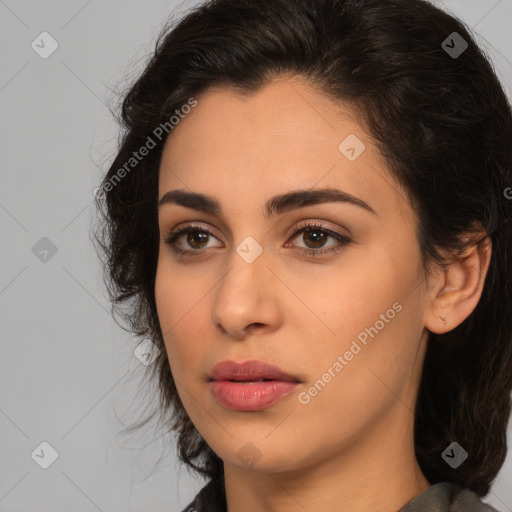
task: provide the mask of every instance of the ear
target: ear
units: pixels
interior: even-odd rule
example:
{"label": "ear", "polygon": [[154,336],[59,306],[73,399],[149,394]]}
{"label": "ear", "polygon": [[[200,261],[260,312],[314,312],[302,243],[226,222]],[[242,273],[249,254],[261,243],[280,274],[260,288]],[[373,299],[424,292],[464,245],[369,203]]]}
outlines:
{"label": "ear", "polygon": [[[489,236],[485,233],[480,233],[478,237],[487,236],[478,243],[470,247],[454,261],[444,268],[438,267],[436,273],[429,278],[429,285],[428,300],[426,304],[424,319],[424,326],[433,333],[440,334],[450,331],[459,325],[470,315],[477,305],[481,296],[490,262],[492,250],[492,244]],[[464,237],[475,237],[475,233]]]}

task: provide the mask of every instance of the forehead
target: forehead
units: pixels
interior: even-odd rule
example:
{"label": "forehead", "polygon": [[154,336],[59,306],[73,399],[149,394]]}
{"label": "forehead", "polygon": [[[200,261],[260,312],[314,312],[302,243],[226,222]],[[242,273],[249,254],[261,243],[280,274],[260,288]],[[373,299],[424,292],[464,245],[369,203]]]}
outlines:
{"label": "forehead", "polygon": [[[249,95],[243,95],[225,87],[213,87],[197,97],[197,105],[173,128],[165,144],[160,168],[159,197],[172,188],[188,188],[220,197],[224,195],[232,200],[237,192],[254,197],[260,194],[268,196],[295,188],[332,187],[341,188],[376,205],[375,209],[402,208],[404,199],[377,148],[371,141],[363,124],[348,105],[332,101],[319,91],[297,80],[281,79],[272,81],[268,85]],[[263,203],[262,195],[257,202]]]}
{"label": "forehead", "polygon": [[[275,157],[277,153],[283,153],[290,158],[293,151],[298,152],[306,142],[319,144],[318,151],[325,151],[337,157],[338,153],[337,139],[345,132],[356,131],[362,140],[366,137],[365,130],[355,118],[354,114],[347,105],[329,100],[326,96],[310,86],[293,79],[276,79],[252,94],[241,94],[227,87],[216,86],[209,89],[197,98],[197,106],[170,132],[165,148],[185,145],[200,151],[200,153],[236,147],[236,151],[231,151],[229,157],[234,158],[239,154],[250,152],[268,153]],[[187,157],[192,159],[196,152]]]}

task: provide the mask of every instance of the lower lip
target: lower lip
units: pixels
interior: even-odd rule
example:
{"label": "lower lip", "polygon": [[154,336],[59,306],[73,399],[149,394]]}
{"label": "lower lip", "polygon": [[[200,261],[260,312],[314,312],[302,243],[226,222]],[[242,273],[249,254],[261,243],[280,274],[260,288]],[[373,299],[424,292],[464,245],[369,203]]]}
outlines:
{"label": "lower lip", "polygon": [[211,388],[214,396],[220,404],[230,409],[244,411],[250,411],[263,409],[268,407],[292,392],[300,383],[296,382],[280,381],[269,381],[245,383],[235,382],[223,380],[224,381],[211,381]]}

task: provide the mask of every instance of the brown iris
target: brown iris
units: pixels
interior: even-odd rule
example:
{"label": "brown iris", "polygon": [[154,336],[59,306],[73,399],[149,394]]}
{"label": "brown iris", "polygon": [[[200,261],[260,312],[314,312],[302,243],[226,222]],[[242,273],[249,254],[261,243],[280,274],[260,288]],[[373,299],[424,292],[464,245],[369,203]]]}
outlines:
{"label": "brown iris", "polygon": [[196,245],[196,244],[200,244],[207,241],[209,234],[205,232],[195,231],[189,231],[187,234],[187,243],[192,247],[197,248],[201,248],[204,246],[200,245]]}
{"label": "brown iris", "polygon": [[307,245],[312,242],[313,248],[317,248],[323,246],[328,235],[320,230],[308,230],[303,232],[304,239]]}

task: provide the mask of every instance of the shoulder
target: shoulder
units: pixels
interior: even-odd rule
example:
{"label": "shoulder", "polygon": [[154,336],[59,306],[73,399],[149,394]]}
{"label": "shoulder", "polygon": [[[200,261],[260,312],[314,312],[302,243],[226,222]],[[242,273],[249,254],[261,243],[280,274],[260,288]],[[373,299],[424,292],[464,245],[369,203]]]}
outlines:
{"label": "shoulder", "polygon": [[223,478],[209,480],[207,484],[202,487],[190,504],[181,511],[183,512],[227,512],[227,508],[225,494],[224,482]]}
{"label": "shoulder", "polygon": [[[404,506],[397,512],[501,512],[482,501],[479,496],[472,491],[452,482],[441,482],[431,486]],[[227,509],[223,479],[212,479],[199,491],[193,500],[182,512],[226,512]]]}
{"label": "shoulder", "polygon": [[481,501],[478,495],[471,491],[472,490],[462,488],[456,495],[453,502],[454,510],[458,511],[479,512],[499,512],[498,510],[487,504]]}
{"label": "shoulder", "polygon": [[482,501],[479,496],[469,489],[463,488],[459,484],[452,482],[443,482],[432,485],[421,494],[412,500],[399,510],[399,512],[501,512]]}

